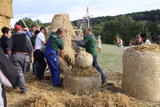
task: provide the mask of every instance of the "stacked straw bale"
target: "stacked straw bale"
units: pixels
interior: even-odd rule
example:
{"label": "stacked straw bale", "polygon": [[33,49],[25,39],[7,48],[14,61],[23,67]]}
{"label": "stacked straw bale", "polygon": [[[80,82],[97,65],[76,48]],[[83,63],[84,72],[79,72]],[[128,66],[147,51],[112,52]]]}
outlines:
{"label": "stacked straw bale", "polygon": [[[13,16],[12,7],[12,0],[0,0],[0,29],[5,26],[8,27],[10,27],[10,20]],[[0,35],[2,35],[2,32],[0,32]]]}
{"label": "stacked straw bale", "polygon": [[93,56],[85,51],[81,51],[77,54],[76,59],[76,65],[82,67],[87,67],[92,66],[93,58]]}
{"label": "stacked straw bale", "polygon": [[69,18],[69,15],[65,14],[56,14],[52,20],[49,30],[49,32],[54,32],[59,28],[61,28],[65,30],[64,37],[63,36],[64,44],[64,51],[65,55],[69,56],[71,58],[73,65],[75,62],[75,53],[73,49],[72,42],[71,40],[74,39],[74,38],[76,34],[75,35],[75,30],[74,30]]}
{"label": "stacked straw bale", "polygon": [[[147,46],[143,45],[139,47],[135,47],[131,49],[128,49],[124,51],[123,62],[123,74],[122,87],[124,91],[130,95],[135,97],[141,99],[149,101],[160,101],[160,51],[158,52],[157,52],[158,45],[149,45]],[[145,47],[147,51],[144,51],[144,47]],[[156,52],[153,52],[154,49]]]}

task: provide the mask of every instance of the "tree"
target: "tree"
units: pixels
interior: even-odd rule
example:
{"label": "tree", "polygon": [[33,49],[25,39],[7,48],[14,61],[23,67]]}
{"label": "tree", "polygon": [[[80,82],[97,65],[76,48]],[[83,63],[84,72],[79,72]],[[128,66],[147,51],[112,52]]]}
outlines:
{"label": "tree", "polygon": [[[24,29],[25,27],[25,26],[23,22],[24,21],[28,28],[29,26],[29,28],[33,25],[35,25],[35,23],[32,19],[28,18],[24,18],[22,22],[22,19],[21,19],[17,22],[15,23],[19,25],[21,25]],[[40,22],[40,21],[39,20],[39,22]]]}

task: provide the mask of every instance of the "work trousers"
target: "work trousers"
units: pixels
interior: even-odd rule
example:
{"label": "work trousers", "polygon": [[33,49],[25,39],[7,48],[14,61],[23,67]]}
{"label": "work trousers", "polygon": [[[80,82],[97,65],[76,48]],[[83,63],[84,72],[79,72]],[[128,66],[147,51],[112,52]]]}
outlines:
{"label": "work trousers", "polygon": [[59,62],[58,55],[57,51],[56,51],[52,49],[46,49],[45,54],[45,56],[47,60],[47,62],[51,72],[53,84],[53,86],[57,87],[60,86],[60,73]]}
{"label": "work trousers", "polygon": [[11,57],[11,61],[15,67],[18,72],[19,76],[19,81],[18,79],[19,88],[22,90],[20,91],[26,92],[27,90],[25,85],[24,72],[26,71],[28,63],[29,57],[28,55],[22,54],[13,54]]}

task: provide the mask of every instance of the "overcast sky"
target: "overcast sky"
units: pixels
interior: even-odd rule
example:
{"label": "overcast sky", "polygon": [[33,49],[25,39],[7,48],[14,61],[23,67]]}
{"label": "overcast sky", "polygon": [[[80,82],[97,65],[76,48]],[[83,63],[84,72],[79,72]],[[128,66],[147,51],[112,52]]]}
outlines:
{"label": "overcast sky", "polygon": [[129,13],[133,12],[149,10],[158,9],[160,8],[160,0],[12,0],[14,1],[13,5],[14,13],[14,17],[11,22],[12,26],[13,26],[16,21],[22,18],[27,17],[31,18],[34,20],[38,19],[43,22],[50,22],[55,14],[60,13],[68,13],[70,16],[71,20],[79,19],[83,17],[85,13],[87,6],[89,6],[89,10],[91,15],[93,15],[93,17],[111,15],[115,15]]}

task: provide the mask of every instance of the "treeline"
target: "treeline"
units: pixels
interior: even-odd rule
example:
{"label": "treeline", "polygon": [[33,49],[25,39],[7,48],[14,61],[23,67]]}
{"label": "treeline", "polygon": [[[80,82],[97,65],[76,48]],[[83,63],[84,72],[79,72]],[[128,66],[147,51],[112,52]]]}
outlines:
{"label": "treeline", "polygon": [[[91,18],[90,22],[96,36],[97,35],[101,35],[103,43],[108,43],[113,44],[115,39],[115,36],[120,36],[120,39],[121,37],[126,45],[129,41],[134,39],[137,34],[139,34],[146,33],[149,39],[155,42],[155,40],[154,38],[160,34],[160,10],[153,10],[151,11],[139,12],[127,14],[115,16],[109,16],[103,17]],[[73,23],[75,26],[79,26],[79,20],[75,20],[77,21],[73,21]]]}

